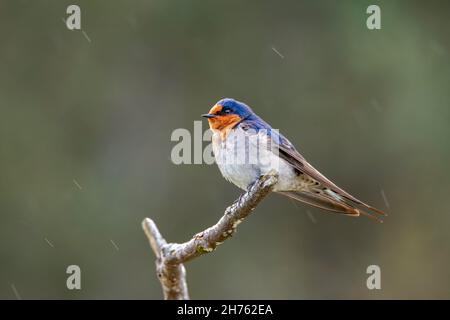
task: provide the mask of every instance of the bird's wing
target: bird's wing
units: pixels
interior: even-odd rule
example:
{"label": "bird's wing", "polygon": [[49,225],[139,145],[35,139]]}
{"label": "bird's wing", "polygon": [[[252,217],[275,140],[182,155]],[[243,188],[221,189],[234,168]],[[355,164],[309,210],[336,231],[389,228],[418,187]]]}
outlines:
{"label": "bird's wing", "polygon": [[[383,215],[385,215],[385,213],[361,201],[350,194],[333,183],[310,164],[306,160],[285,137],[278,133],[279,137],[272,135],[272,139],[278,140],[275,144],[278,148],[274,151],[278,152],[279,157],[284,160],[301,173],[305,174],[319,183],[321,188],[316,188],[314,193],[306,193],[305,192],[284,194],[290,197],[328,210],[342,212],[348,214],[358,215],[365,212],[354,207],[355,204],[360,206],[367,210]],[[331,189],[332,193],[326,191]]]}
{"label": "bird's wing", "polygon": [[[261,134],[261,130],[265,130],[263,135],[266,135],[269,143],[267,144],[272,151],[289,164],[300,173],[304,174],[311,178],[313,184],[310,191],[300,192],[281,192],[282,194],[294,199],[331,211],[357,216],[360,214],[365,214],[373,218],[375,218],[368,213],[374,212],[381,215],[385,215],[385,213],[363,202],[337,186],[306,161],[306,160],[296,149],[290,141],[260,118],[255,115],[245,121],[240,123],[239,127],[245,131],[252,129]],[[359,205],[363,209],[358,208]],[[365,212],[364,209],[370,212]]]}

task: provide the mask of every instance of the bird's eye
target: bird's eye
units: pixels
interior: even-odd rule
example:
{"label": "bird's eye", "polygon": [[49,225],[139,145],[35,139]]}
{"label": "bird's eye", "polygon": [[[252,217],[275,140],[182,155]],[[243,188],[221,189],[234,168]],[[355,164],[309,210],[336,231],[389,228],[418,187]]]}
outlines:
{"label": "bird's eye", "polygon": [[228,114],[232,111],[230,109],[226,109],[225,108],[224,113]]}

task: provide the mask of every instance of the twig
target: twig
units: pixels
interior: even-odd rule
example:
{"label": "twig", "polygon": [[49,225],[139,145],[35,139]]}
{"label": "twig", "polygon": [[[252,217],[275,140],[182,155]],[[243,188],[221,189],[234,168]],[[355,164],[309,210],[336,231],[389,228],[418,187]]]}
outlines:
{"label": "twig", "polygon": [[191,260],[201,255],[214,251],[218,245],[232,236],[236,231],[237,226],[242,222],[271,191],[278,179],[275,173],[272,172],[264,176],[261,176],[255,183],[230,206],[226,209],[224,214],[218,222],[213,226],[197,234],[190,240],[184,243],[179,244],[175,243],[167,243],[159,231],[155,223],[149,218],[145,218],[142,224],[144,231],[148,238],[152,249],[157,257],[156,262],[156,267],[157,275],[161,283],[165,300],[174,300],[189,299],[186,278],[186,272],[183,263]]}

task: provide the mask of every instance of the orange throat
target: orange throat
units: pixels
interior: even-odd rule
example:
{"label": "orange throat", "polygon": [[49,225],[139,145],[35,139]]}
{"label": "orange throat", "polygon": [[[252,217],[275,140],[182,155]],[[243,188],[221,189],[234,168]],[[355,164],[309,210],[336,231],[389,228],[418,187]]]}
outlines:
{"label": "orange throat", "polygon": [[208,120],[211,130],[215,132],[219,132],[222,140],[225,140],[232,128],[241,121],[241,118],[237,115],[226,115],[222,116],[216,116],[218,117],[208,119]]}

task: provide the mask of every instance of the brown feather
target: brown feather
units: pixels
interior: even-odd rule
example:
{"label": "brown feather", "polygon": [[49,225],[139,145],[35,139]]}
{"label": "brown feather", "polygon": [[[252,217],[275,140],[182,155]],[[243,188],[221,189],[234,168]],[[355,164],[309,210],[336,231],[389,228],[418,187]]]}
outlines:
{"label": "brown feather", "polygon": [[335,200],[325,198],[315,194],[307,192],[278,192],[281,194],[301,202],[303,202],[316,207],[326,210],[353,216],[359,216],[359,212],[350,206],[345,203],[341,203]]}
{"label": "brown feather", "polygon": [[[298,153],[295,149],[289,146],[283,146],[282,143],[279,147],[279,156],[300,172],[305,174],[317,181],[324,187],[330,189],[338,195],[343,197],[348,200],[356,204],[364,207],[369,210],[381,215],[386,215],[384,212],[369,205],[368,205],[337,186],[307,162],[305,158]],[[368,213],[358,209],[352,208],[360,213],[368,215]],[[336,200],[330,198],[329,201],[333,201],[337,202]],[[348,207],[349,205],[347,202],[346,204]]]}
{"label": "brown feather", "polygon": [[356,217],[360,216],[362,214],[381,223],[384,222],[379,218],[371,214],[352,205],[343,201],[339,201],[337,200],[322,194],[317,194],[309,192],[277,192],[290,198],[307,204],[312,206],[332,212],[341,213],[345,215]]}

